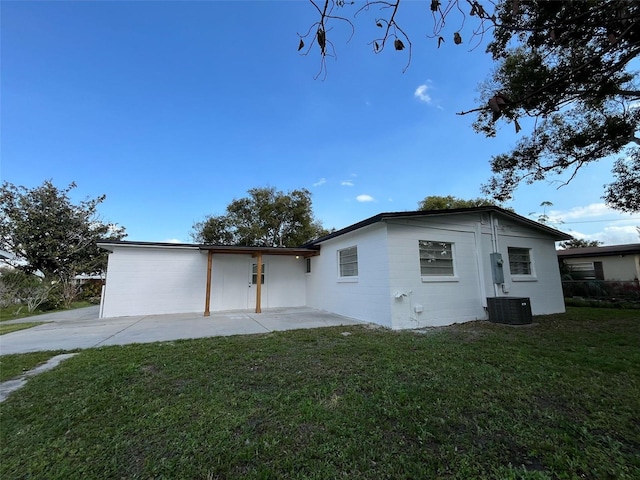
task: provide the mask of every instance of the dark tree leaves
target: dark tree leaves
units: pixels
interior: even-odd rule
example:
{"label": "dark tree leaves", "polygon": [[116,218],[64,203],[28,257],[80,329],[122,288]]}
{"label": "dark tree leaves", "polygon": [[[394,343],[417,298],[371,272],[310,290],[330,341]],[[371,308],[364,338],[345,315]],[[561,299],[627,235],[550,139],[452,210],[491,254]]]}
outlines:
{"label": "dark tree leaves", "polygon": [[107,253],[97,247],[96,242],[103,240],[119,240],[125,236],[124,228],[116,225],[102,222],[97,213],[97,206],[105,200],[105,195],[73,204],[68,193],[76,187],[75,182],[61,190],[54,186],[51,181],[45,181],[41,186],[31,189],[5,182],[0,189],[0,248],[15,254],[18,260],[17,266],[29,273],[41,272],[47,279],[65,281],[77,274],[93,274],[102,272],[106,267]]}
{"label": "dark tree leaves", "polygon": [[249,197],[234,200],[227,206],[225,215],[207,217],[204,221],[194,224],[191,236],[196,242],[206,244],[284,247],[297,247],[328,232],[313,217],[310,191],[303,189],[290,191],[286,194],[271,187],[249,189]]}
{"label": "dark tree leaves", "polygon": [[583,239],[573,238],[573,239],[566,241],[560,243],[559,245],[562,249],[581,248],[596,247],[601,246],[603,242],[596,240],[587,240]]}
{"label": "dark tree leaves", "polygon": [[[487,36],[494,35],[487,49],[497,66],[482,88],[480,105],[460,114],[477,113],[475,131],[494,137],[501,122],[513,123],[517,134],[533,124],[533,131],[521,138],[515,149],[492,159],[493,176],[483,190],[500,201],[508,199],[521,183],[552,179],[564,184],[571,180],[582,166],[610,155],[631,156],[624,151],[640,141],[634,133],[640,129],[637,112],[640,91],[635,84],[637,73],[630,67],[640,52],[640,2],[623,0],[579,1],[503,0],[484,2],[477,0],[431,0],[424,20],[431,28],[427,38],[442,47],[445,29],[452,28],[454,45],[462,44],[463,27],[471,45],[480,45]],[[401,1],[367,2],[355,10],[354,17],[376,8],[383,16],[375,20],[377,27],[386,26],[382,35],[371,42],[375,53],[382,53],[388,40],[394,39],[395,50],[406,50],[409,58],[406,70],[411,62],[412,45],[408,34],[397,24]],[[640,170],[619,162],[613,171],[614,181],[607,187],[605,199],[611,207],[638,212],[637,201]],[[328,22],[348,24],[353,34],[354,27],[350,19],[334,14],[333,7],[345,5],[335,0],[310,1],[320,18],[314,25],[329,31]],[[322,63],[326,51],[321,47]],[[523,122],[528,117],[534,121]]]}
{"label": "dark tree leaves", "polygon": [[463,199],[452,196],[428,196],[418,203],[418,210],[444,210],[460,208],[465,208],[487,206],[497,206],[496,202],[487,198]]}
{"label": "dark tree leaves", "polygon": [[[502,1],[497,5],[498,18],[493,40],[488,48],[498,66],[482,92],[489,100],[486,110],[481,108],[474,129],[489,136],[495,136],[497,119],[516,122],[523,117],[536,118],[533,131],[520,139],[513,150],[493,158],[491,164],[494,175],[483,190],[501,202],[510,198],[518,185],[557,177],[562,178],[561,184],[567,184],[583,165],[617,154],[636,157],[626,151],[640,140],[635,135],[640,126],[640,116],[635,104],[640,98],[640,91],[634,86],[635,74],[629,67],[630,63],[640,52],[640,3],[624,1],[580,2],[559,1],[555,2],[522,1],[514,8],[513,2]],[[628,211],[639,211],[640,170],[634,160],[624,160],[617,163],[613,171],[614,181],[607,187],[605,199],[612,207]],[[495,104],[496,91],[510,99],[500,106]],[[520,131],[520,123],[515,123],[516,131]]]}
{"label": "dark tree leaves", "polygon": [[628,156],[618,159],[615,164],[613,170],[615,181],[607,186],[605,194],[605,200],[610,204],[621,210],[629,212],[640,212],[640,150],[637,146],[627,152]]}

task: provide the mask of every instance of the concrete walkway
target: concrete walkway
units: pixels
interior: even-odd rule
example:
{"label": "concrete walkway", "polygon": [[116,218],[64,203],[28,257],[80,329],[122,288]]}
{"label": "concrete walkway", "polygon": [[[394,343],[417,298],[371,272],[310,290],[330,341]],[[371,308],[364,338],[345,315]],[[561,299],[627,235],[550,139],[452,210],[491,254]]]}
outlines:
{"label": "concrete walkway", "polygon": [[0,336],[0,355],[49,350],[69,350],[91,348],[109,345],[119,345],[243,334],[253,334],[287,330],[363,324],[357,320],[305,307],[299,308],[269,309],[260,314],[244,311],[222,312],[212,313],[210,317],[204,317],[201,313],[123,317],[98,319],[99,306],[85,308],[9,321],[2,323],[46,322],[50,323]]}
{"label": "concrete walkway", "polygon": [[23,387],[29,378],[54,368],[62,362],[67,359],[77,355],[77,353],[71,353],[67,354],[62,354],[54,356],[46,362],[19,376],[13,379],[5,381],[0,383],[0,403],[4,402],[11,393]]}

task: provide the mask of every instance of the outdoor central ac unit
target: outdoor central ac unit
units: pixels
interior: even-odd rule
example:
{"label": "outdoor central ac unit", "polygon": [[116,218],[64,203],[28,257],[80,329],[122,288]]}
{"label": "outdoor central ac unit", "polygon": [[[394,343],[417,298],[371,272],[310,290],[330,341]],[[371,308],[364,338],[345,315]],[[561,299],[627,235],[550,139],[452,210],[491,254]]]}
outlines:
{"label": "outdoor central ac unit", "polygon": [[530,298],[510,297],[491,297],[486,299],[489,313],[489,319],[491,322],[515,325],[532,324],[532,318]]}

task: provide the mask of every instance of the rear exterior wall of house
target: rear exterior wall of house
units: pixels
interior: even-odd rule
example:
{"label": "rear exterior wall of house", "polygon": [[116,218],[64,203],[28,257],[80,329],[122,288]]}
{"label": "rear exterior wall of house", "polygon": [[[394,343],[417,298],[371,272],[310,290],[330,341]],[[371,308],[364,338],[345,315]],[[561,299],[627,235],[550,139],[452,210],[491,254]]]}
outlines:
{"label": "rear exterior wall of house", "polygon": [[[194,247],[114,246],[109,258],[106,282],[101,311],[101,317],[204,312],[207,274],[207,252]],[[256,259],[249,255],[213,254],[212,265],[210,311],[245,310],[255,310],[257,284]],[[297,307],[304,306],[306,302],[304,259],[291,256],[274,256],[264,255],[263,260],[263,270],[261,281],[261,308]]]}
{"label": "rear exterior wall of house", "polygon": [[109,254],[109,259],[101,312],[101,317],[110,317],[178,313],[203,311],[204,306],[207,259],[197,248],[127,247],[114,247],[114,251]]}
{"label": "rear exterior wall of house", "polygon": [[370,322],[392,328],[389,298],[389,280],[388,243],[385,223],[376,223],[354,232],[348,233],[321,243],[321,255],[311,258],[311,272],[307,274],[307,306],[346,316],[367,322]]}

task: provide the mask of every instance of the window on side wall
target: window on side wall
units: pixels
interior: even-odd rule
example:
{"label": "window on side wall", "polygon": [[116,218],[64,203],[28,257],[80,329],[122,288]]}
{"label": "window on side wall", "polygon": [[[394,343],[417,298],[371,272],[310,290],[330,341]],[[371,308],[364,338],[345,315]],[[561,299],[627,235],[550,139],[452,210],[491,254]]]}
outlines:
{"label": "window on side wall", "polygon": [[604,278],[602,262],[575,262],[577,263],[566,264],[573,280],[604,280]]}
{"label": "window on side wall", "polygon": [[311,273],[311,258],[306,258],[305,261],[306,264],[305,273]]}
{"label": "window on side wall", "polygon": [[508,247],[509,267],[511,275],[520,276],[531,276],[533,275],[530,249],[526,248]]}
{"label": "window on side wall", "polygon": [[353,246],[342,250],[339,250],[338,254],[339,258],[339,276],[343,278],[345,277],[349,278],[358,277],[358,266],[357,247]]}
{"label": "window on side wall", "polygon": [[446,276],[453,277],[455,274],[454,268],[453,247],[453,243],[428,240],[419,240],[419,247],[420,269],[421,276],[426,277]]}

